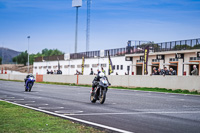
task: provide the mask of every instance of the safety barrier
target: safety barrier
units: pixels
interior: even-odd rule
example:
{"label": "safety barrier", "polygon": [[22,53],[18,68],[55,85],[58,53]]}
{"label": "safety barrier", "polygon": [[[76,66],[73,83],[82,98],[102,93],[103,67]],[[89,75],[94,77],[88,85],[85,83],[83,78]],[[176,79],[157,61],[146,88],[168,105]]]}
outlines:
{"label": "safety barrier", "polygon": [[[199,80],[200,82],[200,76],[142,76],[122,75],[111,75],[107,77],[112,85],[113,86],[134,87],[149,87],[153,88],[157,87],[159,88],[176,89],[180,89],[187,90],[191,91],[196,90],[200,91],[200,85]],[[39,82],[43,82],[41,81],[48,82],[68,83],[74,84],[78,84],[91,85],[94,78],[94,75],[78,75],[80,76],[74,75],[36,75],[36,81]],[[24,79],[26,75],[8,74],[0,74],[0,79],[17,80],[24,80]]]}

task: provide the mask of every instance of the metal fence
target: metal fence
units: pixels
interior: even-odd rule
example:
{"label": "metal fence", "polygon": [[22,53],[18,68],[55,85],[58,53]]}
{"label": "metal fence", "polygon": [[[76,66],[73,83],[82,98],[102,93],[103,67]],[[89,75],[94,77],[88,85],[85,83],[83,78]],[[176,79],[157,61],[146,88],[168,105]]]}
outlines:
{"label": "metal fence", "polygon": [[[123,56],[126,54],[133,54],[144,53],[144,49],[148,44],[150,52],[159,52],[170,51],[187,50],[196,49],[200,49],[200,38],[197,39],[182,40],[176,41],[166,42],[158,43],[146,42],[142,43],[138,43],[133,46],[130,45],[125,48],[109,49],[104,51],[104,57],[106,57],[108,56],[108,52],[109,50],[110,56]],[[100,51],[91,51],[87,52],[75,53],[70,54],[70,59],[81,59],[84,55],[84,58],[91,58],[100,57]],[[35,62],[47,61],[60,60],[64,60],[64,55],[56,55],[52,56],[40,57],[35,58]]]}

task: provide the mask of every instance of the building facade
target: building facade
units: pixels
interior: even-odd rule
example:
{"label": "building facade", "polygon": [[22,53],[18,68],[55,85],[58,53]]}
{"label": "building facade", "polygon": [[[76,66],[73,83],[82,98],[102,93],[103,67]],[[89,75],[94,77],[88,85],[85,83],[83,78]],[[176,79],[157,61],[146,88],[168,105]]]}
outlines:
{"label": "building facade", "polygon": [[111,75],[144,75],[144,51],[145,47],[149,46],[149,53],[147,71],[148,69],[148,75],[151,75],[154,67],[162,69],[165,67],[172,68],[176,71],[178,76],[186,75],[190,76],[193,69],[193,65],[196,65],[200,74],[200,39],[191,39],[189,40],[184,40],[168,42],[158,43],[141,43],[135,44],[130,41],[128,42],[128,46],[125,48],[113,49],[96,51],[92,51],[79,53],[67,54],[58,56],[44,57],[40,57],[36,58],[33,67],[33,74],[46,74],[47,69],[50,71],[54,71],[58,70],[58,66],[59,66],[64,75],[74,75],[78,69],[81,73],[82,69],[82,57],[86,58],[85,59],[84,71],[83,75],[89,75],[92,67],[94,73],[97,73],[97,69],[101,69],[103,67],[108,75],[108,50],[111,57],[114,72]]}

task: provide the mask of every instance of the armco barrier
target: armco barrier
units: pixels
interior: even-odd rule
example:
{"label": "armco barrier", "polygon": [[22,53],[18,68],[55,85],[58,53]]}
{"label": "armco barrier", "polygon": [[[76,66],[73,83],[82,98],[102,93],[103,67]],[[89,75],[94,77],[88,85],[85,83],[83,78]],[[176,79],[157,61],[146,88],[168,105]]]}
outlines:
{"label": "armco barrier", "polygon": [[[108,78],[112,86],[116,86],[133,87],[149,87],[153,88],[158,87],[158,88],[177,89],[186,89],[190,91],[195,90],[196,90],[200,91],[200,76],[143,76],[123,75],[109,75]],[[45,82],[49,82],[68,83],[72,83],[76,84],[77,82],[77,75],[43,75],[43,81]],[[94,75],[79,75],[78,78],[78,84],[86,84],[91,85],[94,78]],[[0,74],[0,79],[17,80],[24,80],[25,76],[26,75],[8,74]]]}

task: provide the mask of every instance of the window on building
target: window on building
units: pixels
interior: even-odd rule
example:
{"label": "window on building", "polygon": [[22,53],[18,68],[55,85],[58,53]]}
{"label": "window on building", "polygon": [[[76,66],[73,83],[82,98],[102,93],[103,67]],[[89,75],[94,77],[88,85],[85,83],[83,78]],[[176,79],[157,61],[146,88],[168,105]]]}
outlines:
{"label": "window on building", "polygon": [[117,70],[119,70],[119,65],[117,65]]}
{"label": "window on building", "polygon": [[121,65],[121,70],[123,70],[123,65]]}
{"label": "window on building", "polygon": [[92,64],[93,69],[94,68],[98,66],[97,64]]}
{"label": "window on building", "polygon": [[77,68],[81,68],[83,66],[81,65],[77,65]]}
{"label": "window on building", "polygon": [[85,64],[84,66],[85,68],[89,68],[90,65],[89,64]]}
{"label": "window on building", "polygon": [[101,64],[101,67],[106,67],[106,64]]}
{"label": "window on building", "polygon": [[64,68],[68,68],[70,66],[68,65],[64,65]]}
{"label": "window on building", "polygon": [[115,65],[113,65],[113,70],[115,70]]}
{"label": "window on building", "polygon": [[75,68],[75,65],[71,65],[71,68]]}

